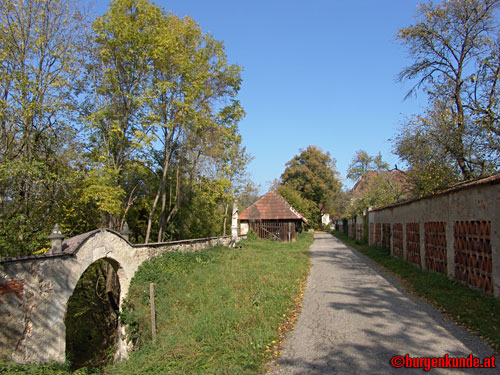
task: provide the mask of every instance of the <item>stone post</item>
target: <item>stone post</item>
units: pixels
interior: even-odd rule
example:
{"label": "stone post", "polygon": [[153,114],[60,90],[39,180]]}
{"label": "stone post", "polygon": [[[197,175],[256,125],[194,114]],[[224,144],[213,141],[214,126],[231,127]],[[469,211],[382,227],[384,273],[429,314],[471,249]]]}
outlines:
{"label": "stone post", "polygon": [[232,214],[231,233],[232,239],[234,242],[237,241],[238,237],[238,209],[236,201],[234,201],[233,206]]}
{"label": "stone post", "polygon": [[125,222],[122,229],[120,233],[124,239],[125,238],[128,242],[129,241],[129,237],[132,232],[130,230],[127,222],[125,220]]}
{"label": "stone post", "polygon": [[48,237],[51,243],[51,253],[54,254],[62,253],[62,240],[64,239],[65,235],[61,233],[60,226],[56,223],[51,233]]}

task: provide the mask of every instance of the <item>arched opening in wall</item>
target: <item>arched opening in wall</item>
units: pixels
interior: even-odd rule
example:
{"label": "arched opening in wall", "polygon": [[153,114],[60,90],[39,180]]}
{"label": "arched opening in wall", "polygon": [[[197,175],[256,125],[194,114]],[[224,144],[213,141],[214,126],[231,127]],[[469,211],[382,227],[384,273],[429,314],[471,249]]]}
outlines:
{"label": "arched opening in wall", "polygon": [[111,360],[115,351],[115,347],[118,323],[118,310],[120,291],[120,286],[117,274],[118,264],[110,259],[100,259],[87,268],[80,278],[71,297],[68,301],[65,320],[66,332],[66,358],[70,361],[72,370],[84,367],[91,368],[98,368],[103,366]]}

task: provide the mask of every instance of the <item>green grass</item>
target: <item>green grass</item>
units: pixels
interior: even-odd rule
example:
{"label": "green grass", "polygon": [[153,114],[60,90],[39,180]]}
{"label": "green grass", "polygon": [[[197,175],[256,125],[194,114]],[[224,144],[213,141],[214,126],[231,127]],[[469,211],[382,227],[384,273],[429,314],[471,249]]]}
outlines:
{"label": "green grass", "polygon": [[[258,374],[263,373],[273,351],[280,339],[280,330],[290,324],[309,266],[308,249],[314,238],[311,233],[300,234],[298,242],[288,244],[251,238],[240,242],[241,248],[232,249],[221,247],[193,253],[168,253],[142,265],[132,280],[123,319],[129,324],[130,335],[135,342],[136,350],[131,353],[129,360],[111,365],[100,370],[105,374]],[[0,361],[0,374],[54,374],[63,375],[70,374],[69,365],[16,365],[10,362]],[[156,283],[155,303],[156,307],[157,335],[156,342],[151,344],[149,293],[149,282]],[[79,373],[86,374],[91,372],[80,368]]]}
{"label": "green grass", "polygon": [[384,267],[399,279],[401,283],[409,292],[422,298],[449,316],[457,323],[469,329],[469,331],[486,339],[498,352],[500,349],[500,300],[471,289],[456,281],[450,279],[445,275],[429,271],[423,271],[407,262],[401,259],[393,257],[385,250],[360,243],[337,231],[331,233],[338,238]]}
{"label": "green grass", "polygon": [[[171,253],[142,265],[134,277],[129,293],[127,313],[125,317],[131,328],[131,336],[141,348],[131,354],[129,361],[110,366],[105,372],[111,374],[257,374],[262,372],[268,357],[266,347],[278,339],[278,328],[294,306],[294,298],[300,291],[300,285],[307,274],[309,262],[308,249],[312,241],[312,234],[303,234],[296,243],[286,244],[252,238],[241,242],[242,249],[217,248],[197,253]],[[155,344],[151,343],[149,316],[149,282],[156,283],[155,303],[157,308],[157,340]]]}

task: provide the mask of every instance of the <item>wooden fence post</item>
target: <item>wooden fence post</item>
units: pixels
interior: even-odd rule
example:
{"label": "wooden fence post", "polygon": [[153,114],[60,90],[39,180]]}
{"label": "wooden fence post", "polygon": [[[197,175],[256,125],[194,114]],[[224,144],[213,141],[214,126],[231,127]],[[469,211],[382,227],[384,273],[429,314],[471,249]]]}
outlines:
{"label": "wooden fence post", "polygon": [[155,342],[156,338],[156,325],[155,312],[154,295],[155,289],[155,285],[154,283],[150,283],[150,297],[151,317],[151,323],[152,337],[152,341]]}

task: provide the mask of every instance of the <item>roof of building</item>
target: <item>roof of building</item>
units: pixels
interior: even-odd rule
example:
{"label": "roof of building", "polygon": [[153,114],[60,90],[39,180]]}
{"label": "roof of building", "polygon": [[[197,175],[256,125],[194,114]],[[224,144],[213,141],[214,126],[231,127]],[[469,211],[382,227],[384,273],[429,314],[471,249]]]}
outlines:
{"label": "roof of building", "polygon": [[307,219],[293,208],[286,200],[274,191],[271,190],[254,203],[239,214],[239,220],[301,220],[307,223]]}
{"label": "roof of building", "polygon": [[392,170],[390,171],[367,171],[364,176],[359,179],[354,186],[351,191],[354,197],[358,197],[364,194],[368,189],[369,191],[371,185],[377,177],[382,177],[390,179],[397,186],[402,189],[411,187],[405,172],[397,170]]}

